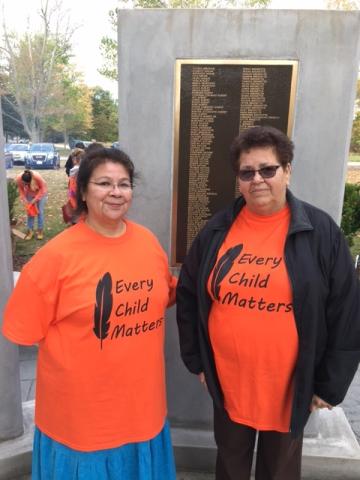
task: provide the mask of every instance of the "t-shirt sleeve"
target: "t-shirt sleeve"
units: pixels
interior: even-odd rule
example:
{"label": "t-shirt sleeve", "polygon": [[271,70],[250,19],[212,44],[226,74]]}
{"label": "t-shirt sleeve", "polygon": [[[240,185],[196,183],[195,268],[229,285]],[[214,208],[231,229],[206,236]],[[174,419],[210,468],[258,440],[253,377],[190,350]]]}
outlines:
{"label": "t-shirt sleeve", "polygon": [[5,308],[4,315],[4,320],[2,330],[4,336],[9,340],[15,343],[26,345],[30,345],[40,342],[46,335],[50,324],[53,320],[55,316],[55,310],[54,291],[44,294],[39,288],[38,284],[25,267],[22,272]]}

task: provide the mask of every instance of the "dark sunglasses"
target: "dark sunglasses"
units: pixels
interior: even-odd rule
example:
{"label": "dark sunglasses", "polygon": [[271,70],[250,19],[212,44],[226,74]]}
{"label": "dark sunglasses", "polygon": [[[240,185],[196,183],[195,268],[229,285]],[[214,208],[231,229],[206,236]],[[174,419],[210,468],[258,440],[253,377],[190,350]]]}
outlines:
{"label": "dark sunglasses", "polygon": [[256,170],[254,169],[245,170],[245,169],[241,170],[241,168],[238,173],[240,180],[245,181],[252,181],[254,178],[257,171],[263,179],[266,179],[274,177],[276,173],[277,169],[281,167],[281,165],[269,165],[271,166],[266,166]]}

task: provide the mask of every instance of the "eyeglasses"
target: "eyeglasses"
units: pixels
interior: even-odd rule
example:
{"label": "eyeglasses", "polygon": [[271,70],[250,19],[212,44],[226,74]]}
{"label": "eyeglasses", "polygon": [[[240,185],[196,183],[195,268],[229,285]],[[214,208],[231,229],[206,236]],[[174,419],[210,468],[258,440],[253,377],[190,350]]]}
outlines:
{"label": "eyeglasses", "polygon": [[277,171],[277,169],[281,167],[281,165],[268,165],[270,166],[266,166],[259,169],[248,169],[239,170],[238,175],[241,181],[252,181],[254,178],[257,171],[263,179],[268,179],[274,177]]}
{"label": "eyeglasses", "polygon": [[116,189],[116,188],[121,191],[126,192],[130,190],[132,190],[132,184],[128,181],[123,181],[117,184],[114,184],[108,181],[103,181],[97,182],[93,181],[89,181],[89,183],[91,183],[97,186],[101,190],[109,192]]}

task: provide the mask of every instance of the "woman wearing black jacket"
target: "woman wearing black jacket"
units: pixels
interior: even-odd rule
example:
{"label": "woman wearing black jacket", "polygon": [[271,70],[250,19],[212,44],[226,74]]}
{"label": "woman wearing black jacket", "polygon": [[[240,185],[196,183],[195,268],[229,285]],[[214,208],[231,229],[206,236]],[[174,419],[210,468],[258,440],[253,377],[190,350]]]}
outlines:
{"label": "woman wearing black jacket", "polygon": [[240,134],[234,141],[231,149],[232,161],[241,195],[228,210],[215,215],[196,237],[181,270],[177,293],[177,310],[181,352],[184,364],[206,384],[214,402],[214,430],[218,451],[215,480],[249,480],[256,433],[259,432],[256,465],[256,480],[300,480],[302,436],[310,412],[318,408],[331,408],[342,401],[357,369],[360,358],[360,298],[359,284],[348,248],[341,231],[328,214],[294,197],[288,189],[294,145],[285,135],[272,127],[254,127]]}
{"label": "woman wearing black jacket", "polygon": [[[73,167],[74,166],[73,157],[73,152],[71,152],[65,164],[65,169],[67,177],[68,176],[70,176],[70,171]],[[83,142],[77,142],[75,145],[74,149],[80,149],[84,150],[85,148],[85,147]]]}

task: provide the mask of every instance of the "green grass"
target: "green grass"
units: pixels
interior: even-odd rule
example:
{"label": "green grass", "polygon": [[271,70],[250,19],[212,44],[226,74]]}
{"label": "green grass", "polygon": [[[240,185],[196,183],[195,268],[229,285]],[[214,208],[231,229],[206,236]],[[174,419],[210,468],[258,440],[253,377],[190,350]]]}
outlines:
{"label": "green grass", "polygon": [[350,153],[349,156],[349,161],[352,162],[360,162],[360,154],[354,153]]}
{"label": "green grass", "polygon": [[[15,251],[13,257],[14,270],[20,270],[23,264],[43,245],[49,240],[66,228],[66,226],[63,221],[61,207],[67,200],[67,186],[68,178],[63,167],[63,161],[60,170],[37,170],[47,183],[48,191],[48,200],[45,207],[44,224],[44,240],[41,241],[34,239],[27,241],[16,238]],[[16,228],[21,231],[26,232],[26,214],[23,205],[17,200],[15,208],[15,217],[17,221]],[[14,177],[18,174],[23,171],[23,167],[18,166],[7,172],[9,177]]]}

